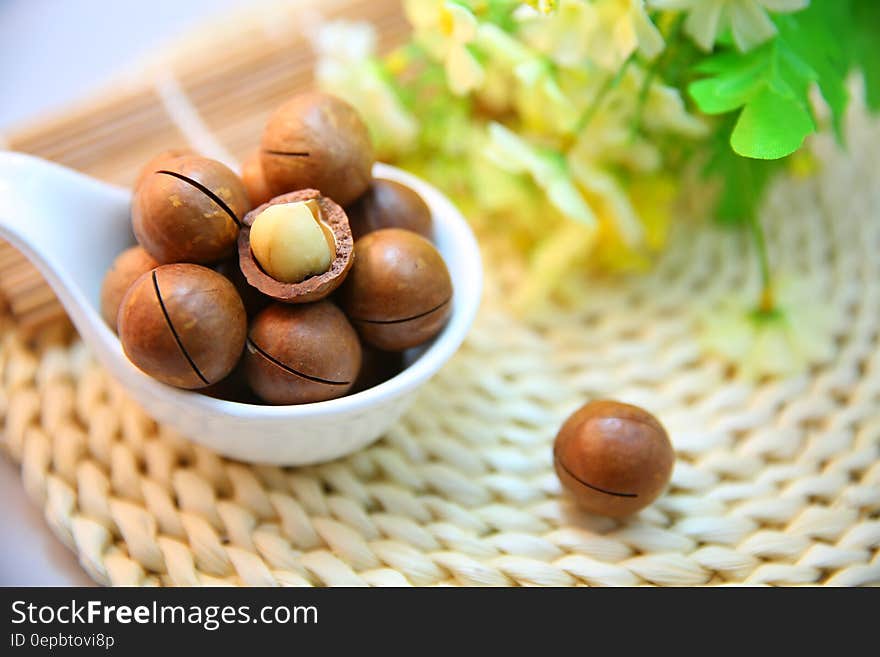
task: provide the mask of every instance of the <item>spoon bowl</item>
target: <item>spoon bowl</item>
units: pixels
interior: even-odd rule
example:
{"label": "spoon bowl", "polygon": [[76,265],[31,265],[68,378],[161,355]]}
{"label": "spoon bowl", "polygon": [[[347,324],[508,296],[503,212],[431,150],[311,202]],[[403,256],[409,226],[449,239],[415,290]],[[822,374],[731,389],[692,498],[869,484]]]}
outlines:
{"label": "spoon bowl", "polygon": [[117,336],[106,325],[99,314],[99,296],[103,277],[117,254],[135,243],[130,224],[130,192],[52,163],[20,153],[0,152],[0,238],[7,240],[33,262],[55,292],[83,339],[100,361],[147,413],[190,439],[231,458],[257,463],[292,465],[322,462],[346,455],[376,440],[401,417],[419,388],[444,365],[461,344],[476,315],[481,294],[482,270],[477,241],[463,217],[448,199],[425,181],[388,165],[375,164],[374,176],[403,183],[419,193],[432,211],[435,244],[448,265],[455,293],[451,317],[441,333],[431,343],[407,354],[408,367],[385,383],[352,395],[323,402],[291,406],[266,406],[221,400],[162,384],[141,372],[126,359]]}

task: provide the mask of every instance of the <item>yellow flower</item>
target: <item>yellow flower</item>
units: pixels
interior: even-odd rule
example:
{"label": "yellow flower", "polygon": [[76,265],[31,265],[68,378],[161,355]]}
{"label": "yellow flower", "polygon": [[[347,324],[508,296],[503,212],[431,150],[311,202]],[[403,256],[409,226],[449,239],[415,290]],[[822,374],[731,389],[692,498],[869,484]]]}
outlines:
{"label": "yellow flower", "polygon": [[539,149],[501,124],[493,122],[489,124],[489,142],[485,150],[486,155],[499,167],[511,173],[528,174],[545,193],[549,202],[568,218],[591,227],[595,227],[596,221],[595,215],[574,183],[562,155],[553,151]]}
{"label": "yellow flower", "polygon": [[550,16],[542,16],[536,12],[520,12],[518,16],[520,23],[520,33],[524,42],[538,52],[548,56],[561,66],[577,67],[588,61],[590,51],[588,35],[590,28],[587,3],[574,0],[562,0],[557,11]]}
{"label": "yellow flower", "polygon": [[[643,98],[643,93],[648,74],[634,62],[628,67],[616,86],[604,99],[585,127],[579,132],[569,154],[570,158],[574,158],[592,163],[617,164],[639,174],[655,171],[661,166],[662,158],[657,144],[644,133],[673,133],[691,137],[704,135],[708,128],[699,118],[688,113],[678,90],[654,81],[650,82]],[[563,76],[563,89],[570,96],[577,96],[579,89],[595,95],[586,81],[575,80],[570,86]],[[578,105],[584,101],[578,97]]]}
{"label": "yellow flower", "polygon": [[810,366],[827,363],[834,358],[835,346],[832,322],[817,291],[793,280],[781,282],[776,291],[776,309],[768,313],[755,311],[754,294],[744,293],[728,300],[713,312],[706,314],[702,322],[701,344],[709,351],[725,358],[736,364],[742,374],[748,378],[758,378],[765,375],[788,376],[803,372]]}
{"label": "yellow flower", "polygon": [[480,102],[496,115],[503,115],[511,109],[519,85],[515,73],[519,65],[536,59],[534,54],[518,40],[494,24],[486,22],[479,24],[476,42],[482,52],[488,55],[485,67],[484,81],[478,91]]}
{"label": "yellow flower", "polygon": [[526,4],[535,9],[542,14],[547,14],[551,13],[557,9],[558,4],[557,0],[526,0]]}
{"label": "yellow flower", "polygon": [[627,248],[636,249],[642,245],[644,240],[644,228],[635,211],[626,193],[613,175],[582,159],[569,157],[569,166],[573,177],[581,188],[586,191],[592,200],[591,207],[601,207],[600,214],[606,228],[606,233],[611,229]]}
{"label": "yellow flower", "polygon": [[664,41],[659,31],[647,15],[643,0],[602,0],[592,5],[595,15],[595,25],[591,36],[594,44],[593,52],[597,60],[607,68],[617,68],[637,50],[649,60],[655,57],[664,49]]}
{"label": "yellow flower", "polygon": [[634,208],[644,227],[646,247],[653,252],[659,252],[666,244],[668,234],[672,219],[673,209],[678,193],[678,185],[676,179],[667,173],[653,176],[640,176],[629,185],[628,192]]}
{"label": "yellow flower", "polygon": [[649,0],[652,8],[674,10],[685,10],[689,12],[685,24],[685,30],[702,49],[711,51],[719,35],[730,26],[736,46],[742,51],[747,51],[773,37],[776,33],[776,27],[767,15],[767,11],[786,13],[795,12],[805,8],[809,4],[809,0]]}
{"label": "yellow flower", "polygon": [[450,90],[457,95],[464,95],[480,87],[484,79],[484,69],[468,47],[476,39],[478,28],[477,19],[468,8],[453,2],[439,2],[435,0],[405,0],[404,7],[407,17],[414,28],[416,36],[435,57],[443,61]]}
{"label": "yellow flower", "polygon": [[655,57],[665,48],[662,36],[647,14],[643,0],[598,0],[589,3],[576,0],[562,0],[557,12],[549,16],[528,16],[523,19],[523,36],[533,47],[551,57],[561,66],[577,66],[587,62],[592,62],[607,70],[616,70],[636,51],[650,60]]}
{"label": "yellow flower", "polygon": [[577,107],[562,91],[554,74],[546,62],[538,59],[530,59],[515,67],[514,74],[518,84],[515,91],[516,107],[519,111],[520,117],[526,130],[542,134],[567,134],[571,132],[578,120],[580,112]]}

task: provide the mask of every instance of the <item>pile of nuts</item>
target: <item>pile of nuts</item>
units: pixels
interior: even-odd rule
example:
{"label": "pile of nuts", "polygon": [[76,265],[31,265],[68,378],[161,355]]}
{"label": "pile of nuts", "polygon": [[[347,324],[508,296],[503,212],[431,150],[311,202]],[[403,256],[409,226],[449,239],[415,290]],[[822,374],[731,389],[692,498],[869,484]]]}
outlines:
{"label": "pile of nuts", "polygon": [[350,104],[324,93],[307,93],[289,100],[268,119],[259,150],[244,162],[241,178],[222,163],[186,150],[166,151],[147,163],[136,181],[132,204],[132,224],[138,245],[119,255],[104,279],[100,307],[105,321],[116,330],[128,359],[144,372],[165,383],[236,401],[277,404],[296,404],[329,400],[376,385],[400,372],[403,351],[423,344],[438,334],[450,315],[453,290],[446,264],[432,242],[432,213],[418,194],[403,184],[372,178],[373,151],[365,125]]}

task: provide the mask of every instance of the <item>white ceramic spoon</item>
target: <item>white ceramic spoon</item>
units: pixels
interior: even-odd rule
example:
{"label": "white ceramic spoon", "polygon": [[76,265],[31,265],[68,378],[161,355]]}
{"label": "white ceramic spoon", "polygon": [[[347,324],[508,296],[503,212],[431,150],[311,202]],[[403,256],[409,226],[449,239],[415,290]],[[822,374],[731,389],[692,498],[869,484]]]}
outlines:
{"label": "white ceramic spoon", "polygon": [[134,243],[129,216],[130,192],[38,158],[12,152],[0,152],[0,237],[12,243],[34,263],[55,291],[82,337],[103,364],[150,415],[188,437],[227,456],[250,462],[281,464],[304,464],[324,461],[345,455],[374,441],[399,419],[415,393],[457,350],[475,318],[481,293],[482,271],[477,242],[463,217],[443,194],[420,179],[389,166],[377,164],[373,173],[378,177],[399,181],[416,190],[431,208],[437,245],[449,268],[455,292],[451,321],[430,345],[414,355],[414,360],[402,373],[374,388],[335,400],[296,406],[261,406],[224,401],[165,385],[143,374],[127,360],[114,333],[104,324],[97,309],[102,278],[117,254]]}

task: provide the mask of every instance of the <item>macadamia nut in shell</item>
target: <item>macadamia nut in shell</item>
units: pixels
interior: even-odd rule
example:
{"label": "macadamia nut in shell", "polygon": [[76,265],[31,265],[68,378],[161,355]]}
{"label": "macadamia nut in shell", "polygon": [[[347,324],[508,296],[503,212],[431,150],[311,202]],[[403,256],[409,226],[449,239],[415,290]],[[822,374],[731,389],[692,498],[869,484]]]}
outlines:
{"label": "macadamia nut in shell", "polygon": [[261,142],[263,175],[268,188],[275,196],[307,188],[316,189],[342,206],[348,205],[365,192],[371,179],[374,154],[367,128],[355,109],[345,101],[326,93],[312,92],[297,95],[277,109],[268,120]]}
{"label": "macadamia nut in shell", "polygon": [[232,371],[241,357],[247,333],[247,320],[242,302],[232,283],[219,273],[201,266],[189,264],[172,264],[158,267],[138,278],[123,298],[118,315],[118,330],[123,349],[133,364],[149,375],[167,384],[188,389],[202,388],[220,381]]}
{"label": "macadamia nut in shell", "polygon": [[135,235],[141,246],[160,263],[187,262],[201,264],[214,263],[234,253],[241,220],[251,207],[243,184],[236,174],[220,162],[196,156],[182,156],[165,163],[167,167],[153,172],[144,179],[135,191],[132,203],[132,223]]}
{"label": "macadamia nut in shell", "polygon": [[241,178],[247,192],[250,201],[251,207],[256,207],[268,202],[274,195],[266,183],[262,168],[261,155],[260,151],[256,150],[244,160],[242,165]]}
{"label": "macadamia nut in shell", "polygon": [[380,179],[374,179],[367,190],[356,202],[346,209],[354,239],[357,240],[371,232],[385,228],[400,228],[410,230],[428,239],[432,238],[433,227],[430,209],[418,193],[406,186],[395,181]]}
{"label": "macadamia nut in shell", "polygon": [[143,274],[160,265],[142,247],[136,246],[128,249],[119,255],[114,261],[104,278],[101,291],[101,314],[106,323],[116,332],[117,326],[117,316],[121,302],[125,294],[134,282]]}
{"label": "macadamia nut in shell", "polygon": [[298,305],[275,304],[262,311],[253,321],[249,332],[245,357],[245,374],[251,389],[264,401],[274,404],[296,404],[322,401],[340,397],[348,393],[357,378],[362,363],[362,352],[356,333],[342,312],[331,302],[326,300],[310,304]]}
{"label": "macadamia nut in shell", "polygon": [[654,416],[638,407],[613,401],[592,401],[571,415],[559,431],[554,444],[554,465],[560,481],[573,495],[578,504],[586,510],[598,514],[613,517],[625,516],[636,512],[653,502],[663,491],[670,480],[675,458],[673,448],[664,428]]}
{"label": "macadamia nut in shell", "polygon": [[450,314],[453,292],[451,279],[443,258],[434,246],[422,236],[407,230],[391,228],[370,233],[356,242],[354,263],[340,291],[341,305],[364,340],[376,348],[388,351],[400,351],[420,345],[435,336],[444,326]]}

